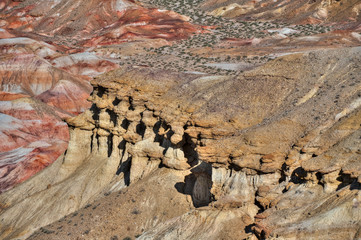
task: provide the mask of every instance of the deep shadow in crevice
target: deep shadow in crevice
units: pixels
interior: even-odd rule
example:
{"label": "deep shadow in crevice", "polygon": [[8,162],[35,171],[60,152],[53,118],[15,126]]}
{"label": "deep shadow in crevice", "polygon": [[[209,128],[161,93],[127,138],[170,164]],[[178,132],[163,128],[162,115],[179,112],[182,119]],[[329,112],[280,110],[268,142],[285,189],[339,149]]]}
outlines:
{"label": "deep shadow in crevice", "polygon": [[[171,127],[163,121],[162,120],[158,120],[153,127],[153,132],[155,133],[154,142],[156,142],[158,143],[164,148],[163,153],[163,154],[167,154],[166,153],[170,146],[171,147],[170,137],[174,132],[170,129]],[[162,130],[166,134],[160,134],[158,133]],[[171,133],[169,133],[170,131]],[[168,134],[172,134],[170,135]]]}
{"label": "deep shadow in crevice", "polygon": [[100,145],[99,137],[100,137],[96,132],[95,134],[95,140],[97,144],[97,148],[96,151],[100,150],[99,149],[99,143]]}
{"label": "deep shadow in crevice", "polygon": [[336,190],[337,191],[349,185],[351,189],[351,186],[356,187],[357,185],[357,178],[352,178],[350,174],[346,174],[341,171],[343,170],[341,170],[338,177],[335,179],[341,182],[338,186]]}
{"label": "deep shadow in crevice", "polygon": [[163,136],[159,135],[159,131],[162,124],[163,123],[159,120],[160,121],[157,121],[153,127],[153,131],[155,134],[154,142],[156,142],[161,143],[161,142],[163,138]]}
{"label": "deep shadow in crevice", "polygon": [[211,193],[212,183],[211,178],[212,180],[211,172],[212,174],[212,166],[208,163],[203,162],[191,170],[192,173],[184,177],[184,182],[180,182],[176,183],[174,187],[176,188],[178,192],[191,196],[194,207],[198,208],[200,207],[207,206],[215,199]]}
{"label": "deep shadow in crevice", "polygon": [[126,119],[124,118],[121,124],[121,127],[126,130],[127,130],[130,124],[130,122]]}
{"label": "deep shadow in crevice", "polygon": [[118,147],[122,152],[121,156],[124,156],[125,152],[126,143],[128,143],[123,139],[118,145]]}
{"label": "deep shadow in crevice", "polygon": [[146,126],[143,121],[140,121],[138,125],[137,123],[136,129],[136,133],[139,135],[143,138],[146,130]]}
{"label": "deep shadow in crevice", "polygon": [[96,121],[100,121],[99,120],[100,109],[95,105],[97,104],[92,104],[91,109],[90,107],[90,111],[94,114],[92,114],[92,118]]}
{"label": "deep shadow in crevice", "polygon": [[123,156],[125,155],[126,147],[126,141],[123,139],[118,145],[118,149],[121,151],[120,160],[117,170],[116,175],[119,175],[121,171],[122,163]]}
{"label": "deep shadow in crevice", "polygon": [[258,214],[259,214],[265,211],[266,210],[264,206],[262,206],[262,204],[257,200],[257,196],[255,196],[254,201],[254,203],[259,209],[257,213]]}
{"label": "deep shadow in crevice", "polygon": [[96,91],[97,96],[101,98],[102,96],[103,98],[103,96],[106,92],[106,88],[105,88],[101,86],[97,86],[94,90]]}
{"label": "deep shadow in crevice", "polygon": [[97,134],[93,132],[91,136],[90,149],[90,153],[92,153],[94,149],[94,140],[93,142],[94,138],[94,134]]}
{"label": "deep shadow in crevice", "polygon": [[295,184],[301,184],[306,182],[305,177],[306,179],[307,173],[302,167],[299,167],[297,168],[292,172],[290,182],[291,182]]}
{"label": "deep shadow in crevice", "polygon": [[287,176],[286,176],[285,172],[287,171],[288,165],[287,167],[286,163],[283,163],[282,167],[281,168],[281,176],[278,182],[279,182],[279,184],[285,181],[286,181]]}
{"label": "deep shadow in crevice", "polygon": [[110,157],[112,153],[113,149],[113,134],[111,134],[107,136],[107,140],[108,152],[108,157]]}
{"label": "deep shadow in crevice", "polygon": [[186,132],[184,135],[184,144],[182,147],[184,154],[185,158],[187,159],[187,163],[192,167],[197,165],[199,161],[199,157],[197,151],[195,150],[196,146],[191,140],[191,138]]}
{"label": "deep shadow in crevice", "polygon": [[231,169],[230,174],[231,174],[230,177],[232,176],[233,171],[238,172],[242,170],[242,168],[238,166],[233,163],[230,163],[229,166],[230,171]]}
{"label": "deep shadow in crevice", "polygon": [[350,190],[361,190],[361,185],[355,178],[355,180],[350,186]]}
{"label": "deep shadow in crevice", "polygon": [[116,97],[112,103],[114,107],[115,106],[116,106],[122,101]]}
{"label": "deep shadow in crevice", "polygon": [[[267,239],[265,238],[265,234],[266,233],[262,232],[260,237],[258,234],[257,235],[253,229],[255,228],[256,224],[254,223],[247,225],[244,230],[245,230],[246,235],[247,234],[251,234],[251,233],[255,234],[252,236],[254,236],[259,240],[263,240]],[[263,239],[262,237],[263,235]]]}
{"label": "deep shadow in crevice", "polygon": [[159,119],[153,127],[153,131],[155,134],[154,142],[157,142],[161,144],[162,146],[163,141],[165,138],[165,136],[164,135],[160,135],[159,132],[162,127],[166,133],[169,129],[171,127],[164,122],[160,120]]}
{"label": "deep shadow in crevice", "polygon": [[117,115],[114,111],[107,109],[106,111],[109,115],[110,116],[110,120],[113,124],[113,126],[117,126],[117,123],[118,119]]}
{"label": "deep shadow in crevice", "polygon": [[118,175],[120,175],[122,172],[124,175],[124,182],[126,186],[129,186],[130,184],[130,173],[132,157],[130,155],[126,161],[122,162],[116,173]]}
{"label": "deep shadow in crevice", "polygon": [[129,98],[129,105],[128,110],[132,111],[136,110],[135,109],[133,105],[133,99],[130,95]]}
{"label": "deep shadow in crevice", "polygon": [[172,129],[171,130],[169,126],[166,131],[166,138],[168,139],[172,139],[170,138],[174,135],[174,131]]}
{"label": "deep shadow in crevice", "polygon": [[245,227],[245,232],[246,234],[251,233],[253,233],[252,228],[256,225],[253,223]]}

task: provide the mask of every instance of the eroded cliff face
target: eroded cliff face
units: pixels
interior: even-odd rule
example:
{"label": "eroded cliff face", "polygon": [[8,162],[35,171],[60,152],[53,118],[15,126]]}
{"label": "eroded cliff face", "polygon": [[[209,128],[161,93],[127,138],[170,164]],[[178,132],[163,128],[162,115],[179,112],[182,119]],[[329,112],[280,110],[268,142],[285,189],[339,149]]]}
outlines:
{"label": "eroded cliff face", "polygon": [[335,22],[343,22],[348,21],[355,22],[359,21],[359,14],[361,6],[357,0],[330,0],[312,1],[302,0],[298,1],[280,0],[277,1],[267,0],[254,1],[250,0],[208,0],[201,4],[202,8],[217,16],[224,16],[232,18],[238,17],[244,19],[250,18],[261,19],[282,19],[282,21],[287,21],[295,23],[321,23],[326,22],[330,23]]}
{"label": "eroded cliff face", "polygon": [[[155,219],[149,216],[157,207],[149,203],[160,186],[147,185],[149,200],[139,206],[149,206],[141,211],[148,212],[135,228],[134,232],[141,232],[139,239],[218,239],[225,235],[228,239],[253,238],[269,238],[346,239],[359,236],[359,225],[350,223],[360,223],[360,160],[361,88],[359,79],[361,48],[320,51],[284,56],[237,77],[215,76],[202,76],[139,68],[123,68],[108,73],[92,81],[94,90],[91,96],[92,107],[84,113],[68,121],[71,139],[67,152],[52,165],[28,181],[1,195],[1,239],[8,239],[29,236],[33,231],[81,208],[106,194],[135,186],[153,181],[161,169],[165,179],[172,179],[162,183],[164,188],[177,189],[176,193],[169,193],[174,198],[187,196],[192,207],[179,200],[182,207],[168,206],[179,210],[166,217]],[[111,237],[118,230],[114,229],[100,236],[98,230],[88,232],[87,238]],[[34,240],[49,237],[43,230],[43,234],[34,235]],[[93,228],[98,229],[109,224],[101,221]],[[56,232],[58,238],[66,237],[67,232]],[[75,230],[75,236],[82,237],[82,233]],[[170,203],[159,201],[166,205]]]}
{"label": "eroded cliff face", "polygon": [[[101,1],[39,1],[29,0],[23,1],[1,0],[0,5],[0,105],[1,123],[0,134],[2,138],[0,144],[0,192],[6,191],[29,178],[53,162],[65,151],[68,140],[67,126],[62,119],[79,115],[91,106],[87,100],[92,90],[89,81],[96,76],[119,67],[119,57],[112,54],[111,46],[120,44],[139,45],[139,50],[148,45],[155,47],[170,44],[173,40],[185,39],[194,34],[205,32],[203,28],[190,23],[188,18],[171,11],[163,11],[153,8],[145,8],[134,1],[121,0]],[[97,53],[104,46],[106,56]]]}

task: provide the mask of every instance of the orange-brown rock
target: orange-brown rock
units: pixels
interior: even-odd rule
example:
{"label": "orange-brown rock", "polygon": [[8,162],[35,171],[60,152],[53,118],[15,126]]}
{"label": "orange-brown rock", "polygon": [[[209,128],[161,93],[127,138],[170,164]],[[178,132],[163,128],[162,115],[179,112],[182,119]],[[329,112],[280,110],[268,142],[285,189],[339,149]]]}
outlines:
{"label": "orange-brown rock", "polygon": [[202,3],[202,8],[209,11],[213,14],[219,16],[224,16],[233,18],[262,19],[280,19],[294,23],[304,24],[309,23],[314,24],[326,22],[330,23],[337,22],[360,22],[360,13],[361,6],[358,0],[340,1],[336,0],[314,1],[303,0],[297,1],[283,0],[279,1],[267,0],[254,1],[250,0],[242,1],[230,1],[208,0]]}
{"label": "orange-brown rock", "polygon": [[[130,41],[135,41],[149,39],[162,39],[161,45],[168,44],[168,41],[182,39],[203,31],[203,29],[190,23],[188,18],[171,11],[162,11],[154,8],[148,9],[133,1],[123,0],[95,1],[72,1],[68,0],[56,1],[36,1],[32,0],[20,1],[5,0],[0,3],[0,82],[1,99],[8,101],[29,96],[35,98],[35,106],[39,100],[51,107],[51,113],[47,112],[43,114],[55,115],[64,119],[82,112],[89,108],[90,104],[87,100],[92,89],[87,81],[103,73],[119,68],[118,60],[110,60],[106,57],[98,56],[92,50],[97,47],[105,45],[112,45]],[[18,124],[26,126],[19,130],[13,129],[15,135],[24,130],[22,137],[6,138],[10,143],[1,142],[2,151],[6,151],[8,145],[17,146],[34,141],[42,136],[42,124],[29,127],[27,122]],[[32,119],[39,119],[33,109],[19,112],[9,109],[6,114],[24,115]],[[61,147],[55,155],[49,151],[49,163],[65,149]],[[51,143],[44,140],[44,147]],[[45,117],[43,123],[47,123],[49,119]],[[6,136],[11,136],[12,132],[8,131]],[[52,125],[54,132],[58,128]],[[19,164],[19,169],[24,165]],[[21,117],[20,121],[25,121]]]}
{"label": "orange-brown rock", "polygon": [[[199,52],[205,56],[241,55],[238,51],[248,54],[269,54],[269,61],[247,67],[238,75],[214,75],[203,72],[189,73],[150,68],[147,64],[118,68],[118,64],[141,52],[144,46],[169,44],[168,40],[182,39],[201,31],[184,17],[167,10],[148,9],[129,1],[44,1],[26,0],[21,2],[3,1],[0,6],[0,26],[17,38],[0,40],[3,57],[0,104],[1,136],[7,141],[2,145],[1,186],[8,190],[0,195],[0,239],[26,238],[37,230],[31,239],[65,239],[70,238],[115,239],[135,236],[141,239],[360,239],[361,204],[360,189],[361,180],[360,155],[360,55],[360,33],[357,1],[315,1],[206,1],[204,9],[229,17],[266,19],[296,23],[328,23],[338,30],[308,36],[288,37],[295,30],[288,28],[270,29],[270,36],[241,39],[227,37],[216,46],[189,50],[191,54]],[[87,108],[86,97],[91,90],[86,81],[93,77],[93,93],[89,99],[91,107],[77,117],[73,116]],[[71,140],[66,152],[53,162],[65,148],[68,131],[61,119],[67,118]],[[48,165],[44,170],[13,188],[16,184]],[[336,26],[332,21],[346,20]],[[29,78],[26,72],[31,73],[35,78]],[[176,56],[170,56],[171,65]]]}
{"label": "orange-brown rock", "polygon": [[[170,236],[183,239],[192,238],[196,231],[198,237],[222,236],[225,231],[212,225],[201,225],[191,229],[184,228],[204,218],[217,222],[222,226],[243,226],[241,234],[245,234],[246,224],[261,238],[265,237],[339,239],[357,235],[358,226],[348,224],[354,219],[358,220],[361,212],[359,206],[359,181],[361,173],[356,161],[359,157],[360,102],[359,95],[360,84],[353,76],[359,74],[360,48],[349,49],[325,50],[284,56],[236,77],[212,76],[201,76],[194,74],[174,73],[146,68],[122,68],[98,77],[93,82],[92,107],[80,116],[69,119],[71,139],[67,152],[48,168],[16,188],[0,195],[0,200],[5,207],[0,214],[5,223],[1,237],[8,238],[27,236],[37,227],[46,225],[84,206],[105,192],[124,189],[128,183],[134,186],[156,173],[161,168],[184,176],[184,182],[169,182],[181,193],[187,194],[195,207],[200,207],[170,220],[153,226],[138,224],[135,231],[147,230],[139,237],[143,239]],[[42,209],[58,207],[59,211],[27,211],[41,203]],[[31,188],[28,197],[20,195],[24,190]],[[97,231],[88,233],[91,238],[99,235]],[[240,235],[228,233],[231,239],[236,239]],[[46,180],[49,174],[55,174],[56,178]],[[211,227],[212,231],[204,231],[204,226]],[[79,236],[83,234],[74,230],[72,234]],[[22,218],[13,213],[22,211]],[[344,87],[337,87],[341,79]]]}

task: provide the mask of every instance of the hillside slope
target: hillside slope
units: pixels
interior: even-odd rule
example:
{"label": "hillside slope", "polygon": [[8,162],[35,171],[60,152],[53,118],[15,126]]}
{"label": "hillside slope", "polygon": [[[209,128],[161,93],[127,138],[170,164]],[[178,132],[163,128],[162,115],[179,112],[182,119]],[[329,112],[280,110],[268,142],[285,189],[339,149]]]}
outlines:
{"label": "hillside slope", "polygon": [[[24,98],[16,101],[32,102],[29,107],[22,109],[26,104],[13,104],[11,111],[2,109],[11,103],[7,101],[0,101],[0,111],[4,116],[0,122],[3,126],[1,133],[4,137],[0,144],[0,192],[6,191],[15,185],[27,179],[50,164],[65,151],[68,140],[68,131],[63,119],[79,114],[89,108],[90,104],[87,100],[92,90],[89,80],[105,72],[119,68],[119,57],[111,58],[107,55],[97,55],[97,48],[131,42],[151,44],[155,46],[166,44],[170,41],[186,38],[195,33],[202,32],[202,28],[189,23],[185,17],[170,11],[160,11],[156,9],[145,8],[134,2],[125,0],[97,1],[35,1],[31,0],[21,1],[0,1],[0,94],[3,99],[19,94],[16,98]],[[27,145],[38,140],[36,151],[30,151]],[[44,136],[48,132],[58,132],[59,127],[61,133],[55,133],[52,139]],[[29,120],[41,122],[32,124],[33,129],[29,129]],[[54,144],[55,139],[59,138],[60,134],[61,143]],[[26,112],[27,117],[15,117]]]}
{"label": "hillside slope", "polygon": [[[357,160],[360,156],[360,83],[355,76],[359,75],[360,48],[319,51],[281,57],[238,77],[200,76],[189,74],[177,74],[145,69],[121,69],[107,74],[93,81],[92,108],[79,116],[68,121],[71,127],[71,141],[65,156],[60,158],[51,166],[18,187],[0,195],[2,206],[2,238],[7,239],[28,235],[34,230],[61,218],[98,199],[105,193],[118,191],[125,188],[130,183],[135,189],[147,184],[147,176],[156,176],[159,168],[166,173],[184,177],[184,182],[171,181],[164,184],[175,188],[181,193],[191,196],[194,209],[189,212],[187,205],[183,205],[178,217],[160,222],[145,216],[129,233],[145,232],[139,238],[217,239],[224,233],[221,227],[212,227],[226,225],[230,228],[243,224],[243,235],[249,227],[260,237],[277,236],[287,238],[299,237],[325,239],[346,239],[358,231],[357,225],[349,226],[349,221],[359,221],[358,195],[360,170]],[[87,233],[86,238],[98,238],[100,233],[106,239],[114,235],[124,236],[117,229],[107,228],[107,221],[99,221],[95,228],[92,216],[83,215],[81,224],[87,229],[96,229]],[[59,231],[50,227],[50,232],[37,233],[34,239],[46,238],[55,233],[61,238],[85,237],[83,232],[76,227],[67,226],[68,231]],[[100,219],[108,219],[109,211],[97,212]],[[239,239],[239,233],[230,231],[229,239]],[[336,212],[353,212],[338,218]],[[121,206],[120,211],[128,208],[131,201]],[[132,215],[124,215],[124,219],[129,222]],[[329,219],[333,223],[324,225],[324,219]],[[150,197],[148,190],[140,195]],[[187,227],[192,223],[196,224],[194,228]],[[104,227],[108,232],[98,232]],[[205,225],[201,221],[211,222]],[[234,221],[230,217],[234,213]]]}

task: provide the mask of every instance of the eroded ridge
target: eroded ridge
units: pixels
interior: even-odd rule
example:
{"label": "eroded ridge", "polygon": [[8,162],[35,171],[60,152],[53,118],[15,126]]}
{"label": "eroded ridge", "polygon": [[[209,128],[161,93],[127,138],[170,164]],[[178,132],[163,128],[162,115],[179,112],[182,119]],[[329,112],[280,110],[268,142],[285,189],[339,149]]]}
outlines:
{"label": "eroded ridge", "polygon": [[[171,174],[183,174],[184,182],[168,182],[182,194],[190,195],[193,209],[170,220],[147,225],[148,229],[143,229],[139,239],[195,239],[216,238],[225,234],[231,239],[237,239],[241,236],[250,238],[293,237],[305,238],[336,239],[358,235],[358,224],[350,225],[350,221],[359,222],[360,211],[359,202],[360,171],[358,161],[360,157],[360,81],[356,78],[359,74],[360,48],[349,49],[320,51],[284,56],[237,77],[223,76],[202,76],[141,68],[124,68],[110,72],[92,81],[94,89],[90,99],[93,104],[89,111],[67,121],[70,127],[71,142],[65,155],[48,168],[28,181],[0,196],[2,205],[1,220],[2,238],[11,238],[30,235],[33,231],[83,207],[88,203],[99,199],[102,194],[121,190],[132,186],[163,168]],[[237,227],[238,231],[231,231],[232,226]],[[324,217],[329,219],[325,228]],[[58,211],[48,211],[55,207]]]}

